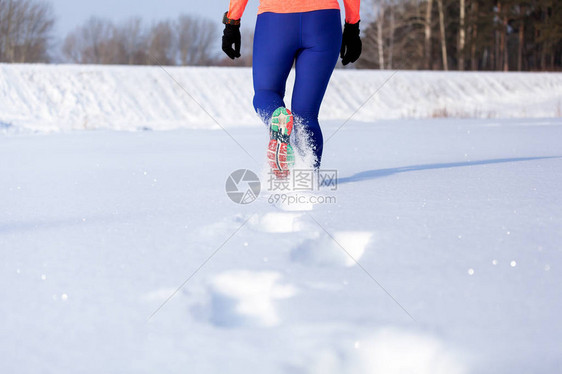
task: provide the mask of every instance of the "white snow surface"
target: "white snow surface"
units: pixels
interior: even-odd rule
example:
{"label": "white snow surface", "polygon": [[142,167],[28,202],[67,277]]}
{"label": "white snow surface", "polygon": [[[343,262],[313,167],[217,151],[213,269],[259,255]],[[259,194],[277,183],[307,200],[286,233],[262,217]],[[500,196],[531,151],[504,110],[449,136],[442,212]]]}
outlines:
{"label": "white snow surface", "polygon": [[[261,126],[252,106],[253,92],[250,68],[141,67],[117,66],[0,64],[0,126],[31,129],[37,131],[51,131],[106,128],[120,130],[198,128],[213,128],[243,126]],[[558,117],[562,116],[562,73],[424,72],[335,70],[321,112],[321,120],[352,120],[369,121],[384,119],[450,117],[475,118],[519,118]],[[287,89],[288,106],[294,77],[292,72]]]}
{"label": "white snow surface", "polygon": [[266,145],[264,129],[234,128],[228,131],[190,130],[121,132],[105,130],[43,134],[9,133],[0,136],[0,373],[345,373],[493,374],[554,373],[561,367],[562,251],[562,119],[476,120],[445,119],[349,122],[336,133],[342,122],[324,122],[326,138],[324,168],[338,170],[339,185],[301,194],[307,198],[336,197],[327,204],[305,204],[305,210],[283,211],[268,202],[276,192],[269,191],[265,180],[258,200],[244,206],[233,203],[225,194],[225,183],[230,172],[247,167],[262,175]]}
{"label": "white snow surface", "polygon": [[[321,112],[325,143],[323,170],[339,175],[337,186],[288,191],[273,190],[265,165],[267,134],[252,110],[251,71],[247,69],[13,65],[0,66],[0,373],[118,373],[469,374],[556,373],[562,366],[562,193],[562,120],[560,116],[562,74],[443,73],[339,70],[335,73]],[[224,190],[229,175],[237,169],[251,169],[261,178],[261,191],[256,201],[242,206],[231,201]],[[242,192],[252,184],[245,180],[238,185]],[[439,116],[480,118],[419,119]]]}

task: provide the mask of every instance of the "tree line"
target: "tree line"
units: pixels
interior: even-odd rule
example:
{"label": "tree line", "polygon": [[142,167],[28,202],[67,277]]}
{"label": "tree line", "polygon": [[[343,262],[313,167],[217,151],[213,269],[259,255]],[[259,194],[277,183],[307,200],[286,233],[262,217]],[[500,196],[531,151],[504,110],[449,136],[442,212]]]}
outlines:
{"label": "tree line", "polygon": [[[356,64],[356,68],[385,69],[471,70],[529,71],[562,70],[562,0],[364,0],[362,28],[363,54]],[[116,23],[106,19],[93,17],[66,35],[59,48],[55,48],[52,35],[55,19],[51,5],[41,0],[0,0],[0,62],[49,62],[55,58],[64,62],[98,64],[175,65],[228,65],[251,66],[252,32],[243,30],[243,58],[232,62],[220,52],[220,22],[187,15],[146,25],[139,17]]]}
{"label": "tree line", "polygon": [[364,34],[364,54],[358,65],[362,68],[394,69],[531,71],[560,70],[562,66],[562,0],[376,0],[371,3],[372,21],[366,28]]}
{"label": "tree line", "polygon": [[189,15],[180,15],[176,18],[148,24],[138,17],[134,17],[119,23],[104,18],[92,17],[71,32],[59,43],[53,36],[55,21],[52,7],[48,2],[37,0],[0,0],[0,62],[17,63],[58,61],[86,64],[182,65],[251,65],[251,53],[247,49],[251,42],[246,35],[246,57],[233,63],[220,52],[220,43],[219,23]]}
{"label": "tree line", "polygon": [[211,21],[194,17],[189,15],[180,15],[177,19],[161,21],[147,27],[140,18],[132,18],[119,24],[115,24],[110,20],[99,18],[91,18],[83,25],[68,34],[64,41],[62,48],[63,55],[68,61],[76,63],[101,64],[167,65],[212,65],[217,63],[216,41],[219,36],[216,28],[216,24]]}

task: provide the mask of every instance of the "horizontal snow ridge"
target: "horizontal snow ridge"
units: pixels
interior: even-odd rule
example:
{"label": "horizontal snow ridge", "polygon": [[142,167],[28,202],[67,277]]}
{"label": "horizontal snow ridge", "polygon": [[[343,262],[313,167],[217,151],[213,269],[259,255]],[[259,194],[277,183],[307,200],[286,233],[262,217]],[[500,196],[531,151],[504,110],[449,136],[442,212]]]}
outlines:
{"label": "horizontal snow ridge", "polygon": [[[106,128],[118,130],[166,130],[180,128],[203,129],[215,129],[223,127],[261,126],[252,106],[253,90],[251,68],[127,66],[14,64],[0,64],[0,120],[3,129],[19,127],[39,131],[52,131]],[[562,73],[435,72],[410,71],[335,70],[320,113],[321,120],[343,120],[372,121],[380,119],[454,117],[493,118],[558,117],[562,115]],[[291,71],[286,96],[289,107],[294,77]]]}

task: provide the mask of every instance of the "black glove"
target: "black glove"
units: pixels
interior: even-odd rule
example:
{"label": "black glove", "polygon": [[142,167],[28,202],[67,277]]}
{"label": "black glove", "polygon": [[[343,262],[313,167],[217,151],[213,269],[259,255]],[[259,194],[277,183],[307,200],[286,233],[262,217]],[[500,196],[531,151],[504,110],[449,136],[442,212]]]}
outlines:
{"label": "black glove", "polygon": [[342,44],[340,54],[342,61],[343,65],[347,65],[349,62],[354,63],[360,57],[362,50],[362,43],[360,38],[359,21],[354,24],[345,23],[342,40]]}
{"label": "black glove", "polygon": [[241,57],[240,50],[241,46],[241,42],[240,25],[236,25],[226,24],[223,34],[222,41],[222,50],[232,59]]}

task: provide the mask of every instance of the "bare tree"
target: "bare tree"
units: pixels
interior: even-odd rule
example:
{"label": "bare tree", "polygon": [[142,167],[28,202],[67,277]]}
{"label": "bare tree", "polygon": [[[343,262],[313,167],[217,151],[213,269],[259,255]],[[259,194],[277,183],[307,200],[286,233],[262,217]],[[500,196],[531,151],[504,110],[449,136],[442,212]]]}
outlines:
{"label": "bare tree", "polygon": [[384,11],[385,5],[380,6],[378,21],[377,24],[377,45],[378,49],[379,67],[380,69],[384,69],[384,37],[383,33],[384,27]]}
{"label": "bare tree", "polygon": [[148,49],[148,54],[153,64],[164,65],[177,65],[176,54],[176,48],[175,44],[176,40],[173,30],[172,25],[170,21],[162,21],[155,24],[151,29],[149,34]]}
{"label": "bare tree", "polygon": [[438,5],[439,17],[440,34],[443,69],[447,71],[448,69],[447,43],[446,39],[445,24],[444,9],[443,4],[443,0],[437,0]]}
{"label": "bare tree", "polygon": [[389,17],[389,31],[388,35],[389,39],[388,52],[389,50],[388,57],[388,66],[387,64],[388,69],[392,69],[393,67],[394,48],[396,24],[395,19],[395,12],[398,5],[392,0],[391,1],[391,5],[389,8],[390,12]]}
{"label": "bare tree", "polygon": [[79,27],[66,36],[63,46],[63,52],[64,56],[73,62],[79,63],[100,64],[105,64],[118,63],[120,59],[120,55],[119,46],[115,39],[116,29],[112,22],[101,18],[91,17],[83,26]]}
{"label": "bare tree", "polygon": [[478,70],[478,61],[476,56],[478,35],[478,4],[478,0],[473,0],[470,7],[471,11],[470,12],[470,39],[471,37],[470,44],[470,64],[471,70]]}
{"label": "bare tree", "polygon": [[460,7],[459,16],[459,30],[458,53],[458,69],[462,71],[464,68],[464,52],[466,39],[465,32],[465,0],[459,0],[459,9]]}
{"label": "bare tree", "polygon": [[369,15],[373,19],[371,23],[366,24],[366,29],[364,30],[363,45],[363,54],[357,64],[358,67],[363,67],[385,69],[385,12],[386,4],[385,0],[372,0],[372,6]]}
{"label": "bare tree", "polygon": [[213,42],[218,39],[218,35],[215,23],[209,20],[196,18],[188,15],[180,15],[178,19],[176,29],[178,41],[179,60],[181,65],[206,65],[213,61]]}
{"label": "bare tree", "polygon": [[525,26],[524,19],[526,11],[526,7],[525,4],[519,4],[518,7],[518,21],[519,25],[518,32],[518,42],[517,65],[517,70],[522,71],[523,58],[523,54],[525,39],[524,41],[525,31]]}
{"label": "bare tree", "polygon": [[360,68],[394,69],[399,68],[424,68],[424,44],[419,42],[423,37],[425,21],[421,13],[419,0],[394,0],[390,1],[382,0],[374,4],[373,13],[374,19],[363,31],[364,52],[356,66]]}
{"label": "bare tree", "polygon": [[48,46],[51,34],[54,24],[54,17],[52,13],[52,9],[49,4],[30,0],[0,0],[0,62],[45,62],[49,60],[48,51]]}
{"label": "bare tree", "polygon": [[128,20],[119,26],[117,28],[115,37],[120,45],[123,54],[122,63],[131,65],[136,64],[142,65],[151,63],[148,58],[146,49],[148,41],[148,37],[147,32],[140,18],[136,17]]}
{"label": "bare tree", "polygon": [[425,19],[424,28],[424,32],[425,40],[424,38],[425,61],[426,69],[432,69],[431,51],[432,52],[431,48],[432,28],[432,10],[433,0],[428,0],[427,2]]}
{"label": "bare tree", "polygon": [[498,0],[497,2],[496,11],[498,23],[499,40],[497,49],[496,62],[497,69],[507,71],[508,69],[508,62],[506,46],[507,42],[507,16],[506,14],[508,10],[505,6],[502,1]]}

